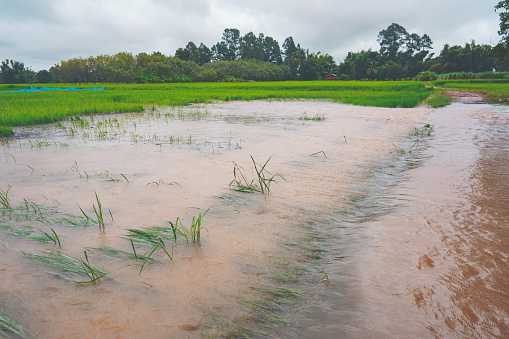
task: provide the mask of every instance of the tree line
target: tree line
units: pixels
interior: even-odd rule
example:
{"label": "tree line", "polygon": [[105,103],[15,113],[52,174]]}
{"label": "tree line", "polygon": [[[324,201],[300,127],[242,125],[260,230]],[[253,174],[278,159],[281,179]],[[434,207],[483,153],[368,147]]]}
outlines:
{"label": "tree line", "polygon": [[191,41],[184,47],[178,48],[173,56],[167,56],[159,52],[133,54],[128,52],[85,58],[73,58],[59,63],[49,69],[35,72],[20,62],[12,60],[3,60],[0,69],[0,83],[144,83],[239,81],[245,80],[266,81],[295,80],[313,80],[320,79],[329,74],[336,74],[340,80],[390,80],[411,79],[424,71],[440,74],[456,72],[485,72],[495,70],[502,72],[509,72],[509,0],[502,0],[494,8],[500,16],[500,43],[494,47],[470,41],[463,46],[446,44],[437,56],[430,52],[433,42],[427,34],[410,33],[401,25],[394,23],[378,33],[377,39],[381,49],[373,51],[350,52],[343,61],[337,64],[332,56],[320,52],[314,53],[302,47],[291,36],[286,38],[282,45],[272,37],[250,32],[242,36],[237,28],[228,28],[224,30],[221,40],[209,48],[203,42],[198,45]]}

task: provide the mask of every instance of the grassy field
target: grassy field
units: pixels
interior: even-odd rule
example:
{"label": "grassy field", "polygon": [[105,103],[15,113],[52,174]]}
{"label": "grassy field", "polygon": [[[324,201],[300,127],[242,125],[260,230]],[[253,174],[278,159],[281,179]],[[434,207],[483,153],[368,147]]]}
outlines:
{"label": "grassy field", "polygon": [[509,79],[473,79],[469,80],[437,80],[433,82],[433,86],[441,87],[448,90],[454,90],[484,93],[495,102],[504,103],[509,102]]}
{"label": "grassy field", "polygon": [[106,87],[103,91],[90,91],[75,92],[49,91],[30,93],[1,93],[31,87],[27,85],[0,85],[0,135],[4,136],[13,135],[13,126],[25,126],[59,121],[67,117],[79,114],[118,112],[139,112],[152,105],[171,106],[187,105],[191,103],[204,103],[215,101],[272,99],[325,99],[343,103],[366,106],[387,107],[414,107],[429,96],[432,90],[427,88],[421,82],[340,82],[314,81],[312,82],[268,82],[246,83],[202,83],[180,84],[88,84],[72,85],[66,84],[52,85],[61,88],[74,87],[79,88]]}

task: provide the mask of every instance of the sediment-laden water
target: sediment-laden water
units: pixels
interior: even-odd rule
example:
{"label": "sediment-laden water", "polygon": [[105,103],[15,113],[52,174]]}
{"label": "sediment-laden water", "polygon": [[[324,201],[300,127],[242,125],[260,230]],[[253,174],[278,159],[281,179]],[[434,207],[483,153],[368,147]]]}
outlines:
{"label": "sediment-laden water", "polygon": [[[0,188],[7,193],[12,210],[4,208],[0,219],[0,301],[6,305],[2,310],[39,338],[97,337],[166,338],[236,335],[290,337],[470,336],[503,335],[507,330],[504,235],[507,222],[507,108],[495,106],[454,104],[442,109],[391,109],[360,107],[313,101],[256,101],[194,106],[177,109],[157,107],[142,114],[97,115],[55,125],[16,129],[16,137],[0,145]],[[113,249],[133,253],[127,230],[168,226],[178,218],[187,229],[200,214],[203,218],[200,242],[166,239],[164,245],[156,248],[139,273],[143,260],[105,253],[97,249]],[[53,275],[60,271],[29,256],[56,252],[82,259],[109,274],[96,283],[82,284]],[[234,192],[234,168],[249,180],[257,178],[252,159],[261,167],[266,163],[266,178],[274,177],[269,194]],[[94,220],[99,198],[104,212],[104,228],[85,218],[81,210]],[[60,243],[34,241],[34,236],[57,233]],[[153,246],[135,243],[137,254],[149,254]]]}
{"label": "sediment-laden water", "polygon": [[340,216],[330,224],[349,233],[353,239],[343,236],[337,240],[343,247],[332,248],[327,267],[329,274],[329,285],[318,292],[311,307],[312,316],[296,319],[301,337],[361,338],[503,338],[509,336],[509,286],[507,282],[509,237],[508,227],[509,205],[509,109],[505,106],[498,106],[455,103],[450,106],[432,111],[426,120],[434,126],[432,137],[395,161],[386,163],[390,168],[379,166],[363,188],[368,200],[379,206],[374,208],[363,202],[353,209],[352,216]]}

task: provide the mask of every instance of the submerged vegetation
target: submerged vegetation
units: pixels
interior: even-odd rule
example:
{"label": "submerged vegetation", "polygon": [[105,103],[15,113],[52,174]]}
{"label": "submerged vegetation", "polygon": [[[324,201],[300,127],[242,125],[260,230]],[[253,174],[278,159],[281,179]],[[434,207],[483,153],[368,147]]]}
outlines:
{"label": "submerged vegetation", "polygon": [[23,327],[18,324],[10,317],[4,314],[0,311],[0,337],[12,337],[12,335],[15,335],[22,338],[27,338],[27,332]]}

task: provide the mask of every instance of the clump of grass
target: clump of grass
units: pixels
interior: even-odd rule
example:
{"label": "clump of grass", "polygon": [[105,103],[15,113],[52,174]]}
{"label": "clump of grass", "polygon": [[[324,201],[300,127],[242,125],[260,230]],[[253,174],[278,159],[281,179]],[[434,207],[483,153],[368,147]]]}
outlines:
{"label": "clump of grass", "polygon": [[313,116],[312,117],[307,114],[307,112],[304,112],[299,119],[299,120],[310,121],[321,121],[325,120],[325,116],[323,115],[316,114]]}
{"label": "clump of grass", "polygon": [[[198,217],[194,216],[193,217],[190,228],[186,228],[180,221],[178,216],[175,224],[169,222],[171,226],[172,232],[173,232],[175,241],[177,237],[177,233],[181,234],[187,241],[191,240],[193,242],[199,242],[201,235],[201,230],[204,229],[208,231],[206,228],[202,227],[201,223],[203,218],[209,210],[208,208],[203,214],[199,213]],[[179,222],[180,222],[181,227],[179,230],[178,226]]]}
{"label": "clump of grass", "polygon": [[157,186],[164,185],[181,185],[177,182],[173,181],[165,181],[161,179],[157,180],[159,181],[155,181],[147,183],[147,186],[152,184]]}
{"label": "clump of grass", "polygon": [[[99,225],[99,228],[101,232],[105,232],[105,223],[103,213],[102,205],[99,198],[98,197],[97,193],[95,191],[95,194],[97,205],[93,204],[92,209],[95,215],[95,220],[91,217],[88,216],[82,208],[78,205],[82,213],[86,218],[88,220],[89,220],[93,221]],[[111,209],[110,212],[110,216],[112,217],[111,213]]]}
{"label": "clump of grass", "polygon": [[435,108],[442,107],[446,106],[450,104],[450,96],[445,94],[444,92],[440,92],[440,93],[432,95],[426,100],[425,104],[429,107]]}
{"label": "clump of grass", "polygon": [[245,174],[245,170],[238,164],[234,162],[234,179],[230,183],[229,187],[233,190],[241,192],[254,193],[256,192],[268,195],[270,192],[270,187],[272,183],[277,183],[276,178],[279,177],[284,180],[282,176],[278,174],[271,175],[269,171],[265,168],[271,159],[271,156],[263,165],[257,164],[253,157],[250,156],[253,163],[253,167],[256,174],[256,178],[254,179],[248,180]]}
{"label": "clump of grass", "polygon": [[[56,251],[50,252],[41,251],[42,255],[21,251],[25,257],[45,263],[52,267],[61,271],[60,273],[54,272],[47,272],[62,278],[73,281],[77,283],[94,283],[109,274],[102,271],[92,266],[89,262],[87,251],[84,251],[84,255],[85,259],[72,257]],[[89,280],[81,280],[86,277]]]}
{"label": "clump of grass", "polygon": [[13,127],[12,126],[8,126],[0,125],[0,137],[6,137],[14,135]]}
{"label": "clump of grass", "polygon": [[12,185],[8,185],[8,187],[6,191],[0,188],[0,205],[7,209],[11,209],[11,206],[8,197],[9,190],[12,188]]}
{"label": "clump of grass", "polygon": [[[168,227],[152,227],[144,230],[132,229],[128,229],[129,234],[122,238],[130,240],[133,250],[134,257],[137,259],[143,259],[144,261],[141,266],[139,274],[141,274],[143,270],[145,265],[151,258],[154,252],[159,248],[161,248],[171,261],[173,258],[173,246],[172,249],[172,255],[167,250],[164,241],[165,240],[171,239],[171,234],[174,233],[172,229]],[[144,244],[148,244],[152,246],[144,255],[140,256],[136,253],[136,249],[133,243]]]}
{"label": "clump of grass", "polygon": [[10,317],[0,312],[0,336],[10,337],[12,335],[16,335],[22,338],[27,338],[27,332],[22,326],[18,324]]}
{"label": "clump of grass", "polygon": [[429,137],[434,129],[434,125],[426,124],[424,126],[419,128],[417,127],[415,127],[409,131],[409,136],[416,137],[419,141],[419,139],[423,139],[425,137]]}

